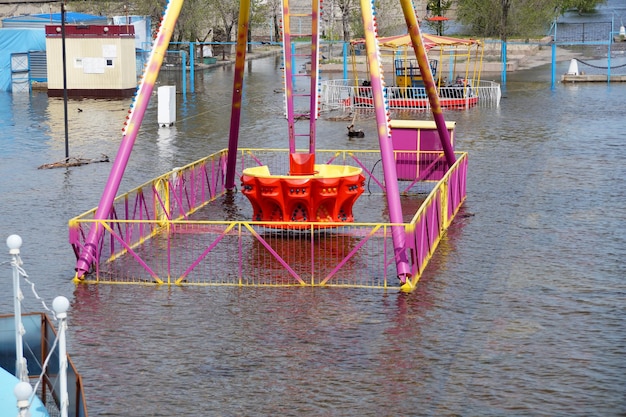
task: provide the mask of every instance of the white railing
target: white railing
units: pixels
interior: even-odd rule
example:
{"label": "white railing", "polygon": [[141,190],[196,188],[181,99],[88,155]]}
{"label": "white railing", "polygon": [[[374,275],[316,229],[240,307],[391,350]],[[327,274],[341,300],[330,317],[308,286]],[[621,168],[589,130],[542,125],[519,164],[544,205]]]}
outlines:
{"label": "white railing", "polygon": [[[43,415],[40,410],[45,409],[49,414],[64,417],[87,417],[87,412],[81,378],[67,354],[66,346],[67,312],[71,304],[66,297],[58,296],[52,301],[52,311],[37,293],[34,284],[23,269],[20,254],[22,239],[17,235],[12,235],[7,238],[7,244],[11,258],[10,264],[13,272],[14,316],[0,316],[0,336],[9,326],[9,321],[13,321],[13,328],[15,335],[15,367],[5,362],[12,352],[5,344],[6,340],[1,343],[0,366],[6,371],[15,375],[16,384],[13,391],[17,401],[17,416],[31,415],[31,411],[37,410],[36,415]],[[24,297],[20,285],[21,279],[29,284],[34,296],[58,323],[58,330],[54,329],[53,324],[45,313],[23,315],[21,305]],[[3,386],[1,390],[4,396],[9,387]],[[37,379],[34,388],[31,384],[32,378]]]}
{"label": "white railing", "polygon": [[[340,109],[365,108],[373,108],[371,90],[370,86],[355,85],[355,80],[345,79],[322,81],[320,85],[320,99],[321,111],[327,111]],[[501,97],[500,84],[492,81],[481,81],[474,85],[457,85],[441,87],[438,89],[441,105],[445,108],[469,108],[474,106],[489,107],[498,107]],[[388,100],[389,108],[395,110],[430,110],[430,105],[424,87],[406,87],[386,86],[385,90]]]}

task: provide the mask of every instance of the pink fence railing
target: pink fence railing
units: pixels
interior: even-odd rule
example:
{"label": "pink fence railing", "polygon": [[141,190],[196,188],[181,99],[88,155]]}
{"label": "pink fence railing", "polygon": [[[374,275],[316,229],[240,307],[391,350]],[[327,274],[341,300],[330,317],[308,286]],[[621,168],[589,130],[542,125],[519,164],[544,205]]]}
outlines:
{"label": "pink fence railing", "polygon": [[[391,228],[394,224],[388,223],[380,154],[376,151],[317,151],[316,158],[319,163],[348,164],[362,167],[366,180],[366,190],[354,207],[359,223],[310,223],[302,230],[302,224],[283,223],[279,225],[248,221],[252,213],[247,201],[238,191],[228,192],[224,188],[226,151],[222,151],[152,180],[116,198],[109,220],[97,222],[104,232],[99,243],[93,270],[84,280],[91,282],[141,283],[201,285],[252,285],[261,286],[316,285],[384,288],[397,286]],[[397,154],[397,161],[414,160],[413,174],[401,179],[401,190],[406,212],[407,248],[411,253],[413,280],[418,279],[446,229],[465,198],[467,154],[459,154],[458,162],[446,172],[439,153]],[[288,150],[244,149],[239,151],[239,168],[267,164],[273,173],[287,172]],[[70,241],[77,255],[81,251],[89,228],[95,227],[94,209],[70,220]]]}
{"label": "pink fence railing", "polygon": [[440,240],[458,211],[466,196],[466,178],[468,162],[467,154],[463,154],[430,194],[419,209],[406,229],[407,239],[412,256],[413,254],[412,273],[416,283],[436,249]]}

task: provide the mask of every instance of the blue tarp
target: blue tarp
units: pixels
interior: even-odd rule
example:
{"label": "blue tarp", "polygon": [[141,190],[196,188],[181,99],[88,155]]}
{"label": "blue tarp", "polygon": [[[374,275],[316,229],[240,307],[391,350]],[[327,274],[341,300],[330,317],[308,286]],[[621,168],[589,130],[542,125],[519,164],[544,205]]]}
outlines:
{"label": "blue tarp", "polygon": [[46,51],[46,38],[44,29],[22,29],[0,28],[0,91],[11,91],[11,80],[12,76],[11,69],[11,53],[25,53],[31,51]]}
{"label": "blue tarp", "polygon": [[[83,13],[71,12],[66,12],[65,17],[66,23],[71,24],[90,23],[96,21],[107,21],[107,17],[105,16],[92,15]],[[55,22],[61,23],[61,13],[53,13],[49,14],[36,14],[32,16],[41,18],[50,19]]]}
{"label": "blue tarp", "polygon": [[[19,381],[20,380],[2,368],[0,368],[0,416],[12,417],[18,415],[17,400],[14,394],[13,390]],[[34,396],[33,401],[29,408],[30,414],[31,417],[48,417],[49,413],[39,397]]]}
{"label": "blue tarp", "polygon": [[[46,14],[36,14],[10,17],[3,19],[3,27],[22,25],[28,25],[33,23],[46,25],[57,24],[61,24],[61,13],[50,13]],[[91,15],[89,14],[73,12],[66,12],[65,19],[66,24],[107,24],[108,20],[106,16]]]}

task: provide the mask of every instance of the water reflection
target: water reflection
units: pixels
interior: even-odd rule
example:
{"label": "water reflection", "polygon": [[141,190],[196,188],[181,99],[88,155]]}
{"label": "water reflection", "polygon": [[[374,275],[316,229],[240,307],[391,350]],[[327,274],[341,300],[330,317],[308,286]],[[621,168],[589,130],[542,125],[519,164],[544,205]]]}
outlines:
{"label": "water reflection", "polygon": [[177,135],[178,131],[176,125],[171,125],[173,126],[161,127],[157,130],[158,135],[157,138],[157,149],[159,153],[159,157],[163,160],[172,160],[174,156],[178,150],[175,142]]}
{"label": "water reflection", "polygon": [[[508,96],[498,109],[474,108],[464,112],[446,112],[446,118],[457,121],[456,148],[469,152],[467,215],[456,218],[414,293],[409,296],[370,290],[291,288],[278,289],[129,286],[75,286],[70,281],[75,260],[67,240],[67,219],[97,205],[111,164],[94,164],[63,170],[37,170],[36,166],[63,158],[61,103],[34,92],[28,103],[0,92],[0,106],[7,111],[1,119],[0,187],[1,235],[21,234],[26,271],[46,296],[71,295],[69,351],[83,375],[91,415],[102,415],[200,415],[623,415],[623,395],[626,371],[620,346],[625,345],[626,323],[623,305],[626,237],[623,227],[626,173],[621,150],[626,84],[559,86],[552,92],[547,83],[533,74],[510,78]],[[126,191],[166,171],[227,146],[232,70],[225,68],[198,73],[197,94],[186,103],[173,131],[160,131],[156,119],[156,101],[151,101],[120,190]],[[287,147],[282,95],[273,91],[282,84],[274,57],[249,64],[246,99],[254,107],[246,111],[240,146]],[[71,114],[71,154],[87,157],[116,154],[129,101],[84,100],[71,103],[84,111]],[[349,143],[345,121],[319,120],[319,148],[377,149],[374,118],[358,118],[366,138]],[[250,217],[249,206],[220,206],[221,217]],[[11,292],[0,292],[2,312],[12,309]],[[161,74],[160,83],[178,82],[177,74]],[[363,199],[363,211],[377,209]],[[41,310],[31,302],[25,309]]]}

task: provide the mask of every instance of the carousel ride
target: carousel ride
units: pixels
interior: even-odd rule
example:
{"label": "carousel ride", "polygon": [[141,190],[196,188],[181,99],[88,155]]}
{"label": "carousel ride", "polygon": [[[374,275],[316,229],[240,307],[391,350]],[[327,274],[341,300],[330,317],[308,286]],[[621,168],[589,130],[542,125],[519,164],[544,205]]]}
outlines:
{"label": "carousel ride", "polygon": [[[106,265],[128,254],[155,283],[171,282],[173,244],[169,236],[177,231],[194,225],[176,223],[180,219],[188,223],[192,214],[219,196],[235,192],[239,154],[238,141],[242,106],[244,69],[251,4],[249,0],[241,0],[240,7],[228,149],[216,156],[201,160],[153,180],[145,190],[139,189],[132,211],[128,195],[115,198],[179,13],[183,0],[169,0],[151,54],[125,124],[122,141],[99,205],[96,209],[70,221],[70,240],[77,257],[75,281],[85,281],[90,274],[102,274]],[[316,163],[316,124],[319,113],[320,0],[313,0],[309,11],[296,13],[289,0],[283,0],[283,35],[285,110],[288,130],[288,172],[277,172],[253,156],[256,165],[240,171],[241,192],[252,204],[253,214],[250,221],[226,224],[215,240],[200,248],[198,257],[172,282],[183,284],[197,267],[226,236],[230,236],[234,227],[245,229],[273,255],[295,280],[296,285],[328,285],[333,276],[371,238],[378,235],[381,225],[375,225],[363,241],[335,266],[327,277],[315,282],[314,270],[309,284],[289,265],[256,229],[263,228],[310,231],[312,244],[316,238],[316,230],[354,222],[353,205],[364,191],[364,167],[327,163]],[[433,118],[428,134],[433,145],[427,158],[420,153],[420,127],[410,127],[407,139],[394,139],[389,108],[390,97],[385,87],[373,0],[361,0],[371,102],[374,108],[379,147],[376,153],[381,160],[384,179],[380,181],[368,172],[383,189],[389,221],[384,227],[384,241],[389,235],[393,248],[388,258],[384,250],[383,269],[393,262],[403,292],[412,290],[439,240],[465,198],[466,154],[460,166],[451,143],[449,126],[444,119],[437,88],[411,0],[400,0],[414,53],[413,61],[418,69]],[[416,213],[413,223],[404,226],[397,166],[402,163],[413,164],[411,184],[424,179],[440,181],[422,214]],[[143,256],[139,247],[161,236],[167,239],[166,271],[162,273]],[[295,16],[310,21],[310,32],[299,33],[290,21]],[[303,75],[294,70],[296,58],[311,61],[311,73]],[[238,285],[242,285],[241,271],[245,269],[242,245],[243,234],[239,231],[238,258],[239,262]],[[295,91],[294,81],[299,75],[308,77],[308,89]],[[393,148],[400,143],[410,143],[401,156]],[[435,167],[443,167],[436,178],[427,176]],[[214,230],[204,225],[199,225],[202,234]],[[305,102],[308,111],[296,110]],[[126,218],[120,220],[123,210]],[[292,47],[297,39],[298,48]],[[452,179],[447,175],[454,170]],[[311,257],[317,254],[311,249]]]}
{"label": "carousel ride", "polygon": [[[476,88],[480,85],[484,50],[483,43],[475,39],[466,39],[426,34],[422,34],[423,46],[429,55],[429,69],[435,81],[441,107],[447,108],[466,108],[474,106],[478,103],[479,97]],[[382,64],[393,74],[392,81],[386,88],[390,109],[417,108],[429,108],[429,102],[422,72],[414,55],[412,41],[409,34],[378,38]],[[364,39],[352,40],[350,45],[354,82],[357,87],[352,104],[357,107],[373,107],[373,101],[368,87],[372,81],[368,79],[360,80],[356,52],[362,50]]]}
{"label": "carousel ride", "polygon": [[[498,107],[501,96],[500,84],[482,77],[484,58],[484,43],[477,39],[442,36],[421,33],[424,49],[429,55],[429,69],[435,82],[440,106],[447,109],[468,109],[478,105],[485,107]],[[387,98],[388,108],[392,110],[413,110],[430,111],[430,103],[424,81],[424,76],[414,55],[415,46],[409,34],[394,36],[377,38],[380,54],[379,61],[386,74],[391,74],[384,88]],[[344,56],[344,79],[332,79],[321,81],[320,86],[322,91],[320,105],[322,112],[332,112],[336,110],[353,110],[375,108],[372,96],[370,75],[367,69],[369,59],[365,53],[365,39],[356,39],[351,41]]]}

